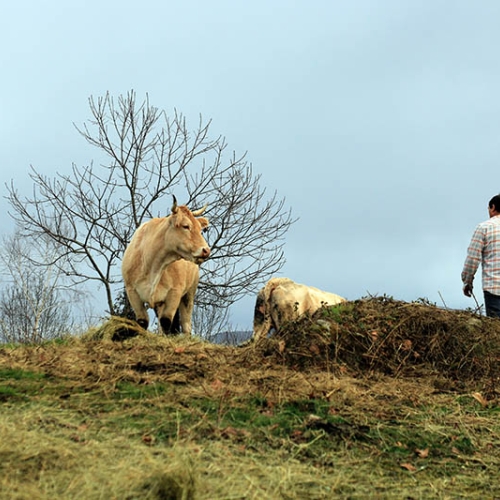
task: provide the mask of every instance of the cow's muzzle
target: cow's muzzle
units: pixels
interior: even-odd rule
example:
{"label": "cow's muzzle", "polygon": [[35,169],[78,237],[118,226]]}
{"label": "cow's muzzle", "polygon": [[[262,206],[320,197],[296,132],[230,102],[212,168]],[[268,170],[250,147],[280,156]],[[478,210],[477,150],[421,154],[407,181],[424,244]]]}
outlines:
{"label": "cow's muzzle", "polygon": [[194,259],[197,264],[199,264],[207,260],[210,255],[211,252],[209,247],[203,247],[201,251],[201,254],[199,255],[194,256]]}

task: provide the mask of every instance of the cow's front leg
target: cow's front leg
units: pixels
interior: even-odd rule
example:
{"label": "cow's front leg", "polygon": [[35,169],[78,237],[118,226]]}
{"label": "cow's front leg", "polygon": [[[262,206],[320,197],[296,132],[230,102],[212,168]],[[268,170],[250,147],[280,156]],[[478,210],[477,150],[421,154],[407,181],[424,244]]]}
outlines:
{"label": "cow's front leg", "polygon": [[179,313],[178,309],[180,300],[178,293],[173,291],[168,293],[165,301],[155,303],[154,309],[160,325],[161,331],[166,335],[180,333],[180,326]]}
{"label": "cow's front leg", "polygon": [[159,320],[161,331],[166,335],[173,334],[178,332],[173,331],[173,323],[171,319],[167,317],[160,317]]}
{"label": "cow's front leg", "polygon": [[162,331],[165,335],[170,334],[179,334],[180,330],[179,311],[176,311],[173,317],[165,316],[159,316],[159,323]]}
{"label": "cow's front leg", "polygon": [[143,328],[147,330],[149,322],[149,317],[144,303],[136,291],[130,287],[126,287],[126,291],[128,299],[133,310],[135,314],[137,323]]}

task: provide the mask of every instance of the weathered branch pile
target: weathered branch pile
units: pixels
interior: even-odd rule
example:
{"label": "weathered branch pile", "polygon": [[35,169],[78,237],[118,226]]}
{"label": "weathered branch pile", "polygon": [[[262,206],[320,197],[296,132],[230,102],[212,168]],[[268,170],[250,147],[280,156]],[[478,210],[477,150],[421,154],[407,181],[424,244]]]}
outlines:
{"label": "weathered branch pile", "polygon": [[500,320],[484,317],[468,311],[447,310],[425,302],[403,302],[384,297],[357,300],[329,308],[323,308],[314,315],[286,325],[274,336],[265,340],[257,349],[264,355],[278,358],[286,365],[300,369],[309,368],[348,372],[352,374],[376,371],[392,375],[409,375],[419,369],[433,370],[442,375],[460,380],[472,380],[486,378],[497,380],[500,375]]}

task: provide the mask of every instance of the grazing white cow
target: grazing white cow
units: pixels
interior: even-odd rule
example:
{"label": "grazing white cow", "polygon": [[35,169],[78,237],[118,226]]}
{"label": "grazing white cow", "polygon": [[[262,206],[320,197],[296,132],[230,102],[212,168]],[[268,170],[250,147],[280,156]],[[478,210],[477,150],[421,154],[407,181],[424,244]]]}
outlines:
{"label": "grazing white cow", "polygon": [[156,315],[159,319],[160,325],[164,334],[175,333],[183,333],[190,336],[192,327],[191,321],[195,295],[199,280],[199,266],[192,262],[182,259],[169,264],[164,270],[151,299]]}
{"label": "grazing white cow", "polygon": [[267,336],[273,328],[278,331],[285,322],[294,320],[306,313],[312,314],[323,305],[335,305],[346,301],[346,299],[338,295],[323,291],[317,288],[296,283],[288,278],[272,278],[258,293],[255,307],[253,327],[253,340],[256,341]]}
{"label": "grazing white cow", "polygon": [[[163,315],[163,308],[154,302],[157,300],[165,302],[165,297],[160,294],[154,294],[165,288],[158,287],[163,277],[164,271],[168,265],[182,258],[194,264],[200,264],[210,256],[210,248],[201,233],[208,225],[208,219],[200,216],[207,207],[191,212],[185,205],[178,206],[174,196],[174,202],[169,216],[160,218],[154,218],[144,223],[137,229],[124,253],[122,264],[122,273],[128,298],[136,317],[137,321],[143,328],[147,328],[149,320],[145,303]],[[170,326],[166,318],[162,321],[162,316],[158,316],[164,333],[170,331]]]}

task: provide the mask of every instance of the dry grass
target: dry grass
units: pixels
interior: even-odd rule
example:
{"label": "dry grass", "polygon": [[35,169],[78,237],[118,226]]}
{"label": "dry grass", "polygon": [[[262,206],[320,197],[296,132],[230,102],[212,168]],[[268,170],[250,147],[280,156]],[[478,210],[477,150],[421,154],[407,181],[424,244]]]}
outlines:
{"label": "dry grass", "polygon": [[500,483],[496,476],[500,463],[500,431],[498,393],[499,322],[464,312],[445,311],[427,304],[408,304],[383,298],[360,301],[324,311],[286,327],[281,333],[256,345],[237,347],[213,345],[197,339],[159,337],[115,318],[80,339],[69,338],[64,343],[0,348],[0,499],[226,499],[421,498],[500,498]]}

